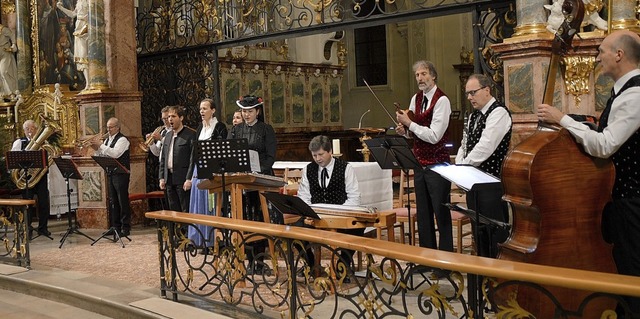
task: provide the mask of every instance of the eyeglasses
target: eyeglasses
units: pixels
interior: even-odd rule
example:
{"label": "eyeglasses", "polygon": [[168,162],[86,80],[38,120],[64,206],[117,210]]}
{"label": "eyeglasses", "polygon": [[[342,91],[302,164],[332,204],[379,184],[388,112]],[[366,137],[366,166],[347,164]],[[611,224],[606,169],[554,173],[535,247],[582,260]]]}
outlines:
{"label": "eyeglasses", "polygon": [[472,97],[475,96],[476,93],[481,90],[487,87],[485,86],[479,88],[478,89],[467,91],[466,90],[465,95],[471,95]]}
{"label": "eyeglasses", "polygon": [[118,127],[116,126],[107,126],[107,129],[112,129]]}

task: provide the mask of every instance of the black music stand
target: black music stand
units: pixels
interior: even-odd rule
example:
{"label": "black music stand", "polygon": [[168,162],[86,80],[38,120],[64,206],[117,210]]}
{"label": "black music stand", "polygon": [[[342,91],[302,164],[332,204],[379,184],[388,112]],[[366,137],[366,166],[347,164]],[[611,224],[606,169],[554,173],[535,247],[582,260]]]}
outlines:
{"label": "black music stand", "polygon": [[[406,177],[407,190],[407,202],[406,206],[407,210],[408,222],[411,226],[412,221],[411,216],[410,193],[409,188],[410,183],[409,178],[409,170],[422,170],[423,168],[414,155],[404,137],[395,137],[385,136],[364,141],[374,158],[382,169],[401,169],[404,173]],[[409,236],[409,245],[413,245],[413,236]]]}
{"label": "black music stand", "polygon": [[[467,165],[449,165],[445,164],[432,167],[432,170],[439,174],[444,178],[456,184],[463,190],[468,193],[472,192],[477,194],[501,188],[501,181],[497,178],[480,170],[475,167]],[[480,248],[483,244],[482,239],[479,235],[479,225],[487,225],[490,233],[492,228],[496,228],[509,229],[509,224],[485,216],[480,213],[479,209],[473,210],[454,205],[448,205],[448,207],[453,210],[459,211],[471,219],[476,252],[480,256]],[[483,309],[481,301],[483,297],[482,288],[482,276],[473,274],[469,274],[468,283],[469,287],[468,291],[470,307],[478,314],[482,317]],[[475,200],[474,206],[478,208],[478,196],[474,196]]]}
{"label": "black music stand", "polygon": [[321,219],[319,215],[306,203],[303,200],[296,196],[271,192],[264,192],[262,195],[279,211],[283,214],[287,213],[292,214],[298,215],[302,217],[308,217],[316,220]]}
{"label": "black music stand", "polygon": [[[106,178],[105,183],[108,204],[107,209],[110,228],[106,231],[98,238],[92,242],[92,246],[101,239],[113,234],[113,239],[109,239],[113,242],[119,241],[124,249],[125,245],[119,232],[111,223],[112,217],[112,210],[113,200],[109,193],[111,176],[115,174],[129,174],[129,170],[122,165],[117,159],[105,156],[91,156],[105,171]],[[127,236],[123,236],[130,241],[132,240]]]}
{"label": "black music stand", "polygon": [[70,189],[69,179],[84,179],[78,170],[77,166],[73,160],[60,157],[57,158],[54,158],[54,162],[55,162],[62,175],[65,179],[67,191],[68,209],[67,215],[68,219],[68,228],[66,232],[61,239],[59,248],[61,248],[66,240],[70,234],[75,233],[84,236],[90,240],[94,242],[94,239],[80,231],[78,226],[76,214],[76,210],[71,210],[71,195],[72,189]]}
{"label": "black music stand", "polygon": [[[25,186],[24,191],[26,195],[26,198],[31,199],[32,197],[29,190],[29,181],[32,177],[29,173],[29,169],[41,169],[47,167],[47,157],[46,152],[44,149],[34,150],[12,151],[6,152],[6,161],[7,169],[22,169],[22,177],[25,181]],[[32,233],[33,229],[31,225],[31,221],[32,217],[30,213],[27,218],[28,222],[28,229],[29,233]],[[29,236],[31,240],[35,239],[42,235],[52,240],[54,239],[48,235],[37,233],[39,234],[34,237]]]}
{"label": "black music stand", "polygon": [[214,174],[220,174],[222,181],[222,205],[221,210],[224,214],[228,211],[228,197],[225,189],[226,185],[225,178],[225,173],[246,172],[251,172],[251,165],[247,139],[232,139],[202,140],[197,143],[196,149],[197,161],[196,159],[198,179],[212,179]]}

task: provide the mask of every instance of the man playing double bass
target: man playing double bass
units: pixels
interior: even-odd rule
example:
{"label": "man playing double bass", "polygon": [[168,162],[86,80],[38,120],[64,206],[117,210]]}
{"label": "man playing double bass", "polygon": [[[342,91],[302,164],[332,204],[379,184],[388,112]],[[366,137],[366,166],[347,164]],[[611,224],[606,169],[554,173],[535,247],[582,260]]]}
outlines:
{"label": "man playing double bass", "polygon": [[[593,156],[603,158],[611,158],[614,164],[616,176],[612,193],[612,202],[607,205],[603,214],[603,234],[606,240],[613,243],[613,256],[619,274],[640,276],[640,167],[637,162],[640,139],[640,70],[637,66],[640,62],[640,38],[636,33],[626,30],[620,30],[612,33],[605,38],[599,47],[596,60],[601,66],[601,72],[615,81],[611,95],[601,116],[598,127],[595,131],[566,115],[554,107],[547,104],[538,105],[537,114],[539,120],[553,124],[558,124],[567,129],[584,148],[587,153]],[[626,316],[620,304],[617,310],[618,318],[640,318],[640,298],[623,297],[630,308],[632,316]]]}

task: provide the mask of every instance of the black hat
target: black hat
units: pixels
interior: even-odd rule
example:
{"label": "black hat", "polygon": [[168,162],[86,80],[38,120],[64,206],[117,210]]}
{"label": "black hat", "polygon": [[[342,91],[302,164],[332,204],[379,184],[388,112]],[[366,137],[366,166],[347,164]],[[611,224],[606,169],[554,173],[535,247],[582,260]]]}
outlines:
{"label": "black hat", "polygon": [[263,104],[263,101],[261,97],[257,97],[252,95],[247,95],[243,97],[236,101],[236,103],[240,108],[245,109],[249,109],[257,107]]}

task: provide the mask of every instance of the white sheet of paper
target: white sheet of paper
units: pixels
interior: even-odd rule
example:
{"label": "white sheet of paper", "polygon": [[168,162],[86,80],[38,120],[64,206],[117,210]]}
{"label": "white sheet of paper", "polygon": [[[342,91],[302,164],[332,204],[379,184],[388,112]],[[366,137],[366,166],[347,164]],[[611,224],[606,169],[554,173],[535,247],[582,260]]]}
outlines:
{"label": "white sheet of paper", "polygon": [[450,181],[456,184],[460,187],[466,190],[470,190],[475,184],[493,183],[500,182],[500,179],[488,174],[473,166],[463,165],[439,165],[431,168],[431,169]]}
{"label": "white sheet of paper", "polygon": [[261,170],[259,156],[258,152],[254,150],[249,150],[250,164],[251,168],[251,172],[261,172]]}

